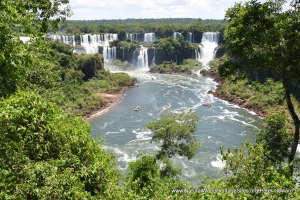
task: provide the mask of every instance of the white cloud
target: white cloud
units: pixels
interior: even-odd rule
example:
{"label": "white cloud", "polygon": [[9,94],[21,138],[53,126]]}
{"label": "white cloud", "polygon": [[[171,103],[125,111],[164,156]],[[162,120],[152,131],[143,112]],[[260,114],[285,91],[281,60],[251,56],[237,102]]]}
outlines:
{"label": "white cloud", "polygon": [[[69,19],[80,20],[111,19],[143,18],[191,18],[214,19],[224,19],[225,11],[226,10],[234,5],[235,1],[233,0],[110,0],[106,1],[92,0],[70,0],[71,7],[74,13],[74,15]],[[263,3],[267,0],[262,0]]]}
{"label": "white cloud", "polygon": [[106,6],[106,2],[101,2],[97,0],[71,0],[70,3],[71,7],[73,10],[85,8],[89,8],[93,9],[98,8],[105,8]]}

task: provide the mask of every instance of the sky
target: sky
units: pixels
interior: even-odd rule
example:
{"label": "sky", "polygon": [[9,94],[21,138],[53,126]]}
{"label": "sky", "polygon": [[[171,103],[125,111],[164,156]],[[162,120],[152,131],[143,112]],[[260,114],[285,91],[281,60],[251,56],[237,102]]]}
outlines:
{"label": "sky", "polygon": [[[137,19],[142,18],[190,18],[213,19],[224,19],[225,11],[230,7],[234,6],[235,2],[244,2],[246,1],[228,0],[108,0],[104,1],[98,0],[70,0],[70,5],[73,12],[73,16],[67,19],[72,20],[89,20],[112,19],[124,19],[133,18]],[[267,0],[262,0],[259,2],[264,2]]]}

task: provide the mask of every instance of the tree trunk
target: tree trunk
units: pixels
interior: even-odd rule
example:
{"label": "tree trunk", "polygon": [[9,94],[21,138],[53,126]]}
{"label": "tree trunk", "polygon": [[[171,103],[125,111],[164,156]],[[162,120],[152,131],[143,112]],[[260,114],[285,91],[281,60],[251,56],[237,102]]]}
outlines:
{"label": "tree trunk", "polygon": [[[288,110],[293,120],[294,126],[294,139],[291,146],[291,150],[288,159],[288,163],[291,164],[291,163],[294,159],[295,155],[299,140],[299,125],[300,123],[299,118],[296,113],[294,109],[294,107],[291,100],[290,92],[288,88],[287,80],[285,78],[281,80],[284,88],[286,100],[288,108]],[[293,165],[290,166],[290,170],[291,176],[293,173]]]}

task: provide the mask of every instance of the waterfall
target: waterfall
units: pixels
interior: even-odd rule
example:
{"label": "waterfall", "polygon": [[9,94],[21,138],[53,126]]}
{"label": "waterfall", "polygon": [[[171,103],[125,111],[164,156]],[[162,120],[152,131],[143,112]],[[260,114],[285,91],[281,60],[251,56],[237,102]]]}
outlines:
{"label": "waterfall", "polygon": [[137,67],[141,69],[148,69],[148,57],[147,50],[149,50],[141,45],[140,46],[140,50],[139,54],[138,59]]}
{"label": "waterfall", "polygon": [[181,37],[181,33],[177,32],[173,32],[173,38],[174,40],[180,38]]}
{"label": "waterfall", "polygon": [[155,34],[153,33],[144,33],[144,42],[154,42],[155,40]]}
{"label": "waterfall", "polygon": [[111,60],[116,59],[116,47],[103,46],[103,53],[104,61],[106,61],[106,62]]}
{"label": "waterfall", "polygon": [[136,40],[134,41],[138,41],[138,34],[134,33],[133,34],[131,33],[129,34],[127,34],[127,38],[130,38],[131,41]]}
{"label": "waterfall", "polygon": [[196,60],[200,61],[202,64],[203,68],[209,68],[208,63],[215,58],[216,48],[218,45],[219,32],[205,32],[202,37],[201,44],[203,45],[199,45],[199,46],[196,50],[195,54],[196,56]]}
{"label": "waterfall", "polygon": [[110,47],[109,44],[110,41],[117,40],[117,34],[97,34],[93,35],[89,34],[84,34],[86,35],[81,35],[81,47],[82,45],[85,49],[85,53],[88,54],[92,54],[99,53],[99,46],[102,46],[103,48],[103,53],[104,61],[109,61],[113,59],[116,59],[116,47]]}
{"label": "waterfall", "polygon": [[135,60],[136,49],[133,53],[132,58],[132,65],[136,66],[136,58]]}
{"label": "waterfall", "polygon": [[155,47],[153,47],[154,54],[153,58],[151,62],[151,66],[156,66],[155,60],[156,52]]}
{"label": "waterfall", "polygon": [[75,41],[75,36],[73,34],[72,39],[72,44],[74,48],[76,44]]}
{"label": "waterfall", "polygon": [[85,53],[88,54],[93,54],[98,53],[98,47],[95,43],[94,39],[93,38],[90,34],[84,34],[86,35],[81,35],[81,47],[82,45],[85,49]]}
{"label": "waterfall", "polygon": [[70,36],[68,36],[60,35],[62,36],[58,35],[50,35],[49,38],[53,40],[56,40],[65,44],[67,44],[75,47],[75,37],[74,35]]}
{"label": "waterfall", "polygon": [[187,41],[190,43],[193,43],[193,33],[192,32],[188,32],[186,40]]}

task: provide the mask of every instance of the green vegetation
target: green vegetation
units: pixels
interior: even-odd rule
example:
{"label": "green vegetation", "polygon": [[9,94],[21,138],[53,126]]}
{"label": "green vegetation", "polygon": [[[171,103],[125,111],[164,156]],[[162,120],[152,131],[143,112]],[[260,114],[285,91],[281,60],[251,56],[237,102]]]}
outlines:
{"label": "green vegetation", "polygon": [[219,31],[222,35],[226,26],[227,22],[223,20],[205,20],[189,18],[165,18],[163,19],[136,19],[114,20],[86,20],[82,21],[74,20],[69,20],[64,23],[60,25],[59,31],[65,34],[73,34],[78,35],[88,33],[92,34],[99,33],[118,33],[118,39],[123,41],[127,39],[124,33],[144,33],[151,32],[155,33],[158,38],[172,37],[173,32],[181,32],[185,35],[189,32],[193,32],[195,35],[194,39],[200,44],[203,32],[214,31]]}
{"label": "green vegetation", "polygon": [[131,86],[133,78],[124,73],[111,73],[104,69],[103,57],[101,54],[87,55],[82,55],[72,54],[72,46],[57,42],[50,42],[50,46],[51,48],[50,53],[53,59],[57,59],[58,60],[53,62],[56,63],[56,69],[58,69],[61,74],[62,79],[57,83],[58,87],[45,93],[39,92],[41,96],[45,97],[58,105],[70,115],[83,116],[90,113],[93,110],[99,108],[104,105],[104,101],[98,94],[102,92],[113,92],[120,91],[124,87]]}
{"label": "green vegetation", "polygon": [[[283,88],[288,110],[294,125],[294,138],[291,147],[291,151],[288,160],[290,164],[294,159],[299,139],[300,123],[299,117],[296,112],[291,97],[290,84],[300,84],[299,76],[300,72],[299,59],[300,61],[299,49],[300,37],[296,33],[300,31],[299,20],[300,13],[297,3],[293,2],[293,6],[291,10],[286,12],[282,12],[282,6],[285,1],[281,0],[273,2],[259,3],[253,0],[242,5],[241,3],[237,4],[232,8],[228,9],[225,16],[229,23],[224,36],[227,42],[226,49],[231,59],[224,63],[220,70],[221,76],[233,76],[238,77],[248,73],[248,71],[261,70],[268,70],[280,79]],[[293,173],[292,167],[290,172]]]}
{"label": "green vegetation", "polygon": [[193,70],[197,70],[201,69],[201,63],[193,59],[186,59],[185,61],[184,59],[181,65],[177,65],[176,63],[172,61],[168,62],[169,61],[164,61],[162,64],[155,66],[150,69],[150,72],[157,73],[166,73],[170,74],[175,73],[182,73],[191,74],[192,69]]}
{"label": "green vegetation", "polygon": [[78,199],[95,197],[104,198],[107,193],[111,193],[114,186],[117,180],[117,172],[114,157],[101,148],[96,141],[91,140],[89,124],[84,121],[82,117],[73,118],[69,118],[59,110],[57,106],[44,100],[39,96],[30,92],[19,92],[0,103],[0,150],[1,154],[0,159],[1,166],[0,171],[0,199],[58,199],[73,198]]}
{"label": "green vegetation", "polygon": [[[296,105],[289,92],[290,85],[299,83],[299,47],[298,26],[299,11],[296,7],[288,12],[279,12],[280,4],[274,4],[271,0],[263,4],[252,1],[243,5],[239,4],[228,10],[226,16],[229,21],[226,37],[229,42],[227,55],[210,64],[223,66],[218,69],[212,66],[211,73],[221,72],[221,74],[236,80],[237,86],[229,87],[229,82],[224,92],[247,99],[255,105],[267,108],[277,104],[286,104],[295,126],[292,146],[290,142],[284,115],[277,113],[266,118],[267,126],[257,135],[257,144],[244,143],[241,148],[225,151],[221,148],[222,157],[226,164],[224,177],[216,180],[207,179],[199,185],[193,186],[177,178],[181,171],[168,159],[178,154],[191,159],[200,145],[192,134],[196,128],[196,122],[200,119],[190,111],[177,114],[168,112],[159,119],[146,125],[153,133],[152,141],[162,143],[157,155],[139,155],[137,160],[129,163],[129,172],[123,176],[116,168],[114,156],[108,153],[91,137],[89,124],[80,116],[75,118],[74,115],[82,115],[100,106],[103,101],[96,93],[116,91],[132,83],[132,78],[123,73],[111,73],[103,69],[103,55],[77,55],[72,53],[72,47],[44,40],[42,36],[51,28],[56,29],[58,22],[69,14],[68,8],[61,10],[60,5],[68,4],[68,0],[23,1],[1,0],[0,5],[0,165],[0,199],[299,199],[300,191],[290,170],[297,161],[294,157],[295,142],[299,134],[299,122]],[[30,36],[31,44],[24,44],[19,39],[20,34]],[[260,73],[260,69],[268,75],[266,79],[255,78],[251,72]],[[196,29],[202,30],[204,22],[200,20],[190,25]],[[167,26],[157,24],[163,29],[161,34],[166,34],[173,25]],[[169,39],[164,39],[166,49],[177,52],[167,45],[174,42]],[[250,76],[246,79],[236,79],[245,73]],[[182,63],[195,67],[190,59]],[[271,192],[260,191],[264,189],[274,190]],[[283,162],[287,156],[289,160],[287,164]],[[275,80],[280,79],[281,86]],[[240,88],[247,88],[243,93]],[[212,188],[214,192],[206,192]],[[289,153],[288,146],[292,149]]]}
{"label": "green vegetation", "polygon": [[196,130],[196,122],[199,121],[199,117],[194,114],[190,109],[189,111],[178,114],[176,113],[169,113],[161,115],[161,119],[154,122],[147,124],[146,128],[152,130],[153,134],[151,142],[162,142],[161,148],[157,155],[156,155],[158,159],[169,158],[173,157],[175,154],[179,154],[180,156],[184,156],[190,159],[195,156],[196,149],[200,147],[200,143],[196,142],[196,137],[191,134]]}
{"label": "green vegetation", "polygon": [[281,165],[281,163],[287,158],[288,154],[288,147],[290,146],[290,142],[291,138],[290,138],[285,126],[285,118],[284,114],[276,113],[269,116],[265,117],[265,121],[268,123],[267,127],[262,130],[256,137],[256,143],[261,144],[262,144],[264,151],[264,160],[267,162],[271,162],[274,167],[282,166]]}
{"label": "green vegetation", "polygon": [[[243,99],[243,103],[247,103],[248,108],[255,108],[263,110],[268,114],[279,112],[283,112],[287,117],[286,121],[292,124],[292,118],[289,116],[284,93],[284,90],[280,81],[276,78],[267,78],[263,71],[255,71],[253,72],[249,72],[249,76],[236,78],[236,76],[233,76],[226,78],[223,77],[222,82],[220,86],[216,91],[215,95],[228,100],[232,100],[238,98]],[[229,60],[227,53],[223,56],[215,59],[209,63],[210,67],[211,68],[202,72],[213,77],[218,77],[219,71],[219,67]],[[297,93],[293,92],[291,96],[292,101],[295,106],[295,109],[298,114],[300,110],[299,103],[297,99]],[[269,74],[273,77],[275,75]]]}

